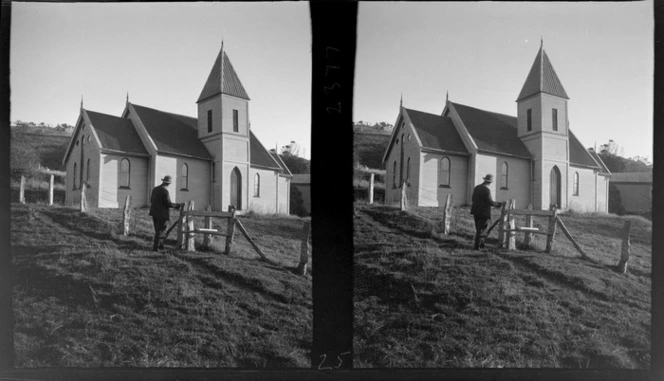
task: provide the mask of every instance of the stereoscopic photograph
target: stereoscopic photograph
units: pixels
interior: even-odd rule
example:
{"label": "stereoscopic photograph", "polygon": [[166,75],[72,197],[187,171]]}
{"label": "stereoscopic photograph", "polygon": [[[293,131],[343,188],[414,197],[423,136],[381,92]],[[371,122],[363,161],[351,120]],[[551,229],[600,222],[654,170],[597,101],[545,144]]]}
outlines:
{"label": "stereoscopic photograph", "polygon": [[621,3],[363,3],[359,4],[354,102],[354,367],[359,368],[535,368],[650,369],[653,103],[653,2]]}
{"label": "stereoscopic photograph", "polygon": [[312,334],[310,163],[311,35],[308,3],[16,3],[11,4],[10,78],[11,94],[11,218],[12,294],[15,367],[203,367],[284,368],[311,367]]}

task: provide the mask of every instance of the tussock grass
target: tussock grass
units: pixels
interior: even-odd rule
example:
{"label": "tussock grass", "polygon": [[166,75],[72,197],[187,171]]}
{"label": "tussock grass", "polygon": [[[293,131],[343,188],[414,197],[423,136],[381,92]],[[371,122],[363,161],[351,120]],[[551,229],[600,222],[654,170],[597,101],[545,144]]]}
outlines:
{"label": "tussock grass", "polygon": [[[261,262],[242,236],[236,235],[235,251],[229,256],[214,250],[193,253],[173,249],[176,234],[172,233],[163,252],[151,252],[152,222],[145,209],[134,209],[130,236],[119,235],[121,211],[113,209],[93,209],[87,215],[70,208],[33,205],[12,205],[11,243],[15,276],[13,294],[16,367],[57,367],[61,366],[94,367],[118,366],[139,367],[309,367],[312,317],[311,278],[295,276],[291,271],[299,259],[299,234],[302,223],[300,219],[244,217],[242,221],[264,251],[277,265]],[[213,242],[223,250],[223,242]]]}
{"label": "tussock grass", "polygon": [[[523,236],[517,236],[518,251],[496,250],[497,229],[490,234],[485,251],[472,251],[474,223],[467,207],[455,208],[452,220],[452,235],[441,235],[442,210],[435,208],[414,208],[404,213],[393,207],[355,204],[355,363],[358,367],[518,367],[591,368],[650,368],[650,238],[653,231],[648,220],[636,218],[632,220],[632,252],[627,275],[614,272],[620,253],[620,235],[623,219],[609,215],[561,215],[564,223],[591,258],[583,260],[564,235],[558,233],[551,253],[545,253],[545,236],[535,236],[529,248],[519,244]],[[535,227],[547,228],[547,218],[534,218]],[[517,226],[523,225],[526,220],[517,218]]]}

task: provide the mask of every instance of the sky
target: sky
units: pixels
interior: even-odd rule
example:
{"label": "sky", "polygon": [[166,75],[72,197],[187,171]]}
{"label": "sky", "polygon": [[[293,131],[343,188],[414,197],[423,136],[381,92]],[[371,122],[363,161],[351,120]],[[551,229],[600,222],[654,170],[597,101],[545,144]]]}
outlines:
{"label": "sky", "polygon": [[548,2],[536,3],[375,3],[361,2],[359,6],[353,121],[396,123],[401,93],[405,107],[435,114],[442,113],[447,91],[451,101],[486,110],[515,116],[517,111],[516,100],[536,56],[542,40],[544,48],[569,97],[568,108],[570,128],[586,147],[600,146],[612,139],[620,147],[624,157],[647,156],[652,162],[653,130],[654,13],[652,1],[622,3],[583,2],[577,3]]}
{"label": "sky", "polygon": [[304,156],[310,158],[311,101],[311,29],[308,3],[175,3],[125,4],[99,3],[95,4],[73,3],[58,4],[13,2],[12,9],[10,55],[10,83],[11,121],[21,120],[27,122],[75,125],[82,96],[85,109],[118,116],[123,112],[127,95],[132,103],[183,115],[197,117],[196,102],[219,52],[222,38],[225,50],[251,100],[249,104],[251,129],[267,149],[280,147],[295,140],[304,149]]}

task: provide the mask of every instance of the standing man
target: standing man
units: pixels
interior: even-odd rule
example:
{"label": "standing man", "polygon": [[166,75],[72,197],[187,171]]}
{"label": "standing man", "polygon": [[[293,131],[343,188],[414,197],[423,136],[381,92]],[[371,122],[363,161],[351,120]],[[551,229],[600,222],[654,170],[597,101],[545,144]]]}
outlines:
{"label": "standing man", "polygon": [[500,207],[504,205],[504,202],[494,202],[492,199],[491,192],[489,186],[493,180],[492,174],[487,174],[483,179],[483,183],[476,186],[473,191],[472,200],[471,213],[474,217],[476,232],[474,244],[474,249],[477,250],[484,247],[484,242],[486,232],[491,216],[491,207]]}
{"label": "standing man", "polygon": [[158,251],[159,248],[163,248],[163,244],[160,244],[160,237],[162,233],[166,228],[167,221],[170,221],[170,208],[180,209],[180,204],[173,204],[170,199],[169,192],[167,188],[171,181],[171,176],[166,175],[162,180],[162,184],[153,189],[151,195],[151,203],[149,215],[152,216],[154,226],[155,234],[153,247],[153,251]]}

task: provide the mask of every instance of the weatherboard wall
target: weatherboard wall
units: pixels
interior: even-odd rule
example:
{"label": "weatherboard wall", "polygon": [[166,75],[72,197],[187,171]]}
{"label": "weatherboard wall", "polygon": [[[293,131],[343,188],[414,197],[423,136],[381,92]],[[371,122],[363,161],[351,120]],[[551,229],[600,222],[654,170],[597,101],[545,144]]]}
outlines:
{"label": "weatherboard wall", "polygon": [[290,177],[276,175],[278,184],[278,196],[276,201],[278,206],[277,214],[284,214],[288,215],[290,212],[289,208],[290,204],[290,186],[291,181]]}
{"label": "weatherboard wall", "polygon": [[[93,207],[97,207],[100,191],[100,173],[99,169],[100,157],[100,148],[98,143],[87,123],[89,123],[84,121],[82,126],[72,138],[74,143],[71,151],[65,164],[66,180],[65,205],[78,205],[80,201],[81,172],[83,175],[83,181],[88,181],[89,186],[86,190],[86,195],[87,205]],[[73,189],[74,181],[74,163],[76,163],[77,169],[75,184],[77,188]],[[83,147],[83,163],[81,163],[81,140],[84,140]],[[88,160],[90,161],[89,179],[86,179]]]}
{"label": "weatherboard wall", "polygon": [[[147,190],[147,184],[148,162],[147,158],[136,157],[112,154],[100,154],[100,187],[98,207],[103,208],[116,208],[124,206],[125,199],[127,195],[131,194],[132,198],[132,206],[137,207],[148,205],[149,201],[146,196]],[[124,188],[119,185],[120,170],[121,161],[125,158],[129,160],[130,168],[129,188]]]}
{"label": "weatherboard wall", "polygon": [[[256,168],[250,168],[249,191],[250,203],[248,209],[259,214],[272,214],[276,213],[278,184],[277,185],[278,178],[274,171]],[[254,191],[256,182],[256,175],[260,176],[260,184],[258,196],[256,196]]]}
{"label": "weatherboard wall", "polygon": [[[448,194],[452,194],[454,205],[463,205],[469,203],[466,195],[468,172],[468,158],[464,156],[448,155],[424,152],[419,156],[422,164],[420,174],[422,180],[420,184],[420,189],[419,206],[431,206],[436,207],[445,205],[446,199]],[[442,172],[442,159],[445,157],[450,160],[450,177],[449,186],[441,185],[443,183]]]}
{"label": "weatherboard wall", "polygon": [[[394,134],[396,134],[395,141],[386,160],[386,177],[385,181],[386,195],[386,203],[399,203],[401,195],[401,181],[407,179],[408,185],[406,190],[406,194],[409,205],[414,206],[419,206],[418,200],[420,193],[420,146],[413,129],[411,123],[405,123],[399,128],[395,128]],[[402,146],[403,144],[403,163],[401,163],[401,158]],[[410,159],[410,170],[407,169],[409,157]],[[394,163],[396,163],[396,171],[394,171]]]}
{"label": "weatherboard wall", "polygon": [[[168,174],[172,177],[172,183],[169,187],[171,201],[175,203],[181,203],[193,200],[197,210],[203,210],[210,202],[210,161],[206,160],[166,155],[156,155],[154,159],[155,165],[155,180],[151,187],[161,184],[161,179]],[[183,164],[187,164],[188,168],[188,184],[184,184],[182,177],[182,168]]]}

